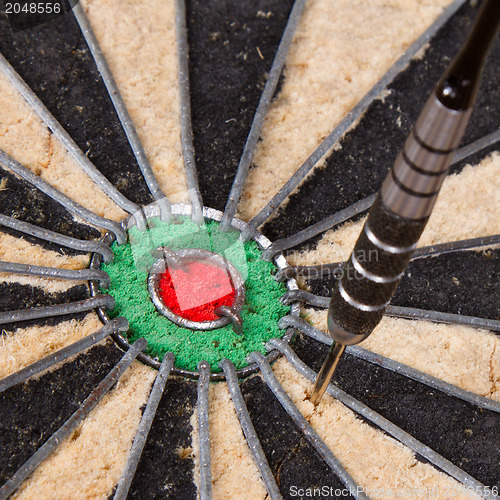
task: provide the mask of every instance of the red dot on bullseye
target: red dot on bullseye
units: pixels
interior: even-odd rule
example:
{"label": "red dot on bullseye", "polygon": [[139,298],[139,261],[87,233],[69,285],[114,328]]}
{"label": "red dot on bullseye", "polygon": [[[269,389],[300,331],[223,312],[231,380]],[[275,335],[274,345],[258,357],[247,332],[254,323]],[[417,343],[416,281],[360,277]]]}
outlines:
{"label": "red dot on bullseye", "polygon": [[169,268],[160,275],[158,282],[158,294],[166,307],[176,315],[188,320],[199,322],[216,320],[220,318],[214,312],[217,308],[223,306],[234,306],[236,291],[228,271],[207,261],[184,262],[181,268]]}

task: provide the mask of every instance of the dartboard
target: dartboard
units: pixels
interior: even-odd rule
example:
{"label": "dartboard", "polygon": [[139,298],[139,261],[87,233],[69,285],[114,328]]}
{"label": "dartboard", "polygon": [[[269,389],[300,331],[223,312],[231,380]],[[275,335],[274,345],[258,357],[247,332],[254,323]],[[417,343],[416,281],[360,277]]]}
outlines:
{"label": "dartboard", "polygon": [[314,381],[331,343],[326,321],[329,296],[360,231],[370,205],[437,81],[464,41],[481,2],[454,1],[356,0],[150,0],[85,0],[71,7],[57,3],[4,3],[0,23],[0,272],[0,498],[161,498],[244,499],[324,497],[415,498],[493,497],[498,493],[500,462],[500,278],[500,42],[496,40],[486,64],[475,109],[434,211],[385,317],[367,341],[346,350],[331,385],[317,408],[309,401]]}

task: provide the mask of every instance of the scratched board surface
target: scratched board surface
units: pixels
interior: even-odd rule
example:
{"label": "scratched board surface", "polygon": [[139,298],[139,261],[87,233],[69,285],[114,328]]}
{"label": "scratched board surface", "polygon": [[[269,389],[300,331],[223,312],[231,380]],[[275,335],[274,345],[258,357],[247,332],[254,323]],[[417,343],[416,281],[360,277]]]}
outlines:
{"label": "scratched board surface", "polygon": [[[357,415],[327,396],[316,413],[306,400],[311,387],[283,357],[273,365],[274,374],[298,408],[360,489],[409,488],[459,488],[464,474],[478,481],[477,488],[498,488],[499,412],[349,355],[340,364],[337,386],[442,456],[458,473],[453,480],[445,466],[397,444],[378,423]],[[262,130],[238,212],[243,221],[253,218],[330,132],[422,32],[438,17],[447,1],[435,6],[374,3],[364,15],[372,17],[375,32],[354,22],[366,7],[360,2],[333,6],[321,0],[307,3]],[[187,0],[186,16],[192,133],[200,195],[206,207],[224,210],[252,122],[294,3],[288,0],[261,0],[254,2]],[[325,157],[259,229],[272,241],[290,236],[376,192],[436,81],[461,44],[478,8],[464,1],[409,64],[404,64]],[[129,200],[143,207],[154,201],[87,43],[71,11],[54,19],[19,27],[0,14],[0,52],[102,174]],[[176,52],[174,1],[151,7],[95,1],[82,3],[110,65],[162,189],[173,199],[190,204],[182,156]],[[114,495],[157,371],[136,362],[71,437],[20,486],[20,499],[37,493],[40,498],[105,498]],[[0,482],[5,485],[16,471],[70,417],[124,354],[110,339],[0,394]],[[418,320],[388,319],[366,347],[492,401],[499,401],[498,337],[491,331]],[[129,490],[132,498],[196,498],[201,489],[196,381],[173,375],[167,382]],[[488,246],[414,260],[393,301],[394,305],[499,321],[498,289],[500,266],[497,247]],[[272,392],[268,383],[258,374],[240,382],[240,390],[271,476],[282,497],[303,496],[323,486],[334,492],[346,488],[345,477],[315,447]],[[117,220],[123,217],[96,186],[75,181],[79,167],[57,143],[59,139],[37,120],[12,83],[2,78],[5,106],[0,115],[0,148],[42,178],[98,214]],[[499,137],[478,148],[452,167],[453,173],[424,245],[499,234]],[[213,498],[266,498],[266,487],[240,427],[224,381],[210,389],[210,415]],[[93,311],[1,325],[0,372],[6,376],[97,330],[102,325]],[[74,238],[96,240],[100,229],[80,218],[1,164],[0,213]],[[89,284],[2,274],[0,313],[86,300],[90,295]],[[3,226],[0,241],[2,260],[72,269],[87,268],[89,255]],[[475,111],[461,146],[466,146],[497,131],[500,120],[500,43],[498,39],[488,59]],[[310,265],[341,261],[347,257],[362,214],[326,233],[302,242],[284,252],[293,265]],[[398,36],[397,23],[412,25],[412,15],[423,19],[403,43],[377,67],[373,39]],[[302,362],[317,372],[327,347],[297,331],[291,346]],[[308,276],[300,286],[319,296],[329,296],[335,278]],[[303,305],[302,316],[325,332],[324,311]],[[365,60],[360,36],[372,48]]]}

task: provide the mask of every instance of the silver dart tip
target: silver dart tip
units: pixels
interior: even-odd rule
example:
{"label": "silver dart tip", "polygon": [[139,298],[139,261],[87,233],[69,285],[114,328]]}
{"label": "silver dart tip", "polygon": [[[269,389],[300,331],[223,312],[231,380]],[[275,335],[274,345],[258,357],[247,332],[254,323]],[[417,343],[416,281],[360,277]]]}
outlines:
{"label": "silver dart tip", "polygon": [[345,349],[345,345],[339,343],[334,341],[319,373],[318,373],[310,400],[314,406],[317,406],[321,400],[331,380],[343,353]]}

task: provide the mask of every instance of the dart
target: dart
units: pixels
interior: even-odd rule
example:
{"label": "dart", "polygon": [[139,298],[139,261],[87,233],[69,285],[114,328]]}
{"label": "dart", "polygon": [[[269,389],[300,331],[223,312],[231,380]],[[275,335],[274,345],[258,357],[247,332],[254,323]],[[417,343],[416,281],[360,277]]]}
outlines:
{"label": "dart", "polygon": [[315,406],[319,403],[337,367],[346,346],[358,344],[369,336],[381,320],[390,301],[396,290],[430,216],[443,182],[447,175],[454,154],[460,143],[471,114],[480,80],[483,66],[492,43],[500,26],[500,1],[488,0],[483,4],[465,43],[433,91],[381,188],[377,196],[353,250],[333,291],[328,312],[328,330],[334,341],[317,377],[310,400]]}

